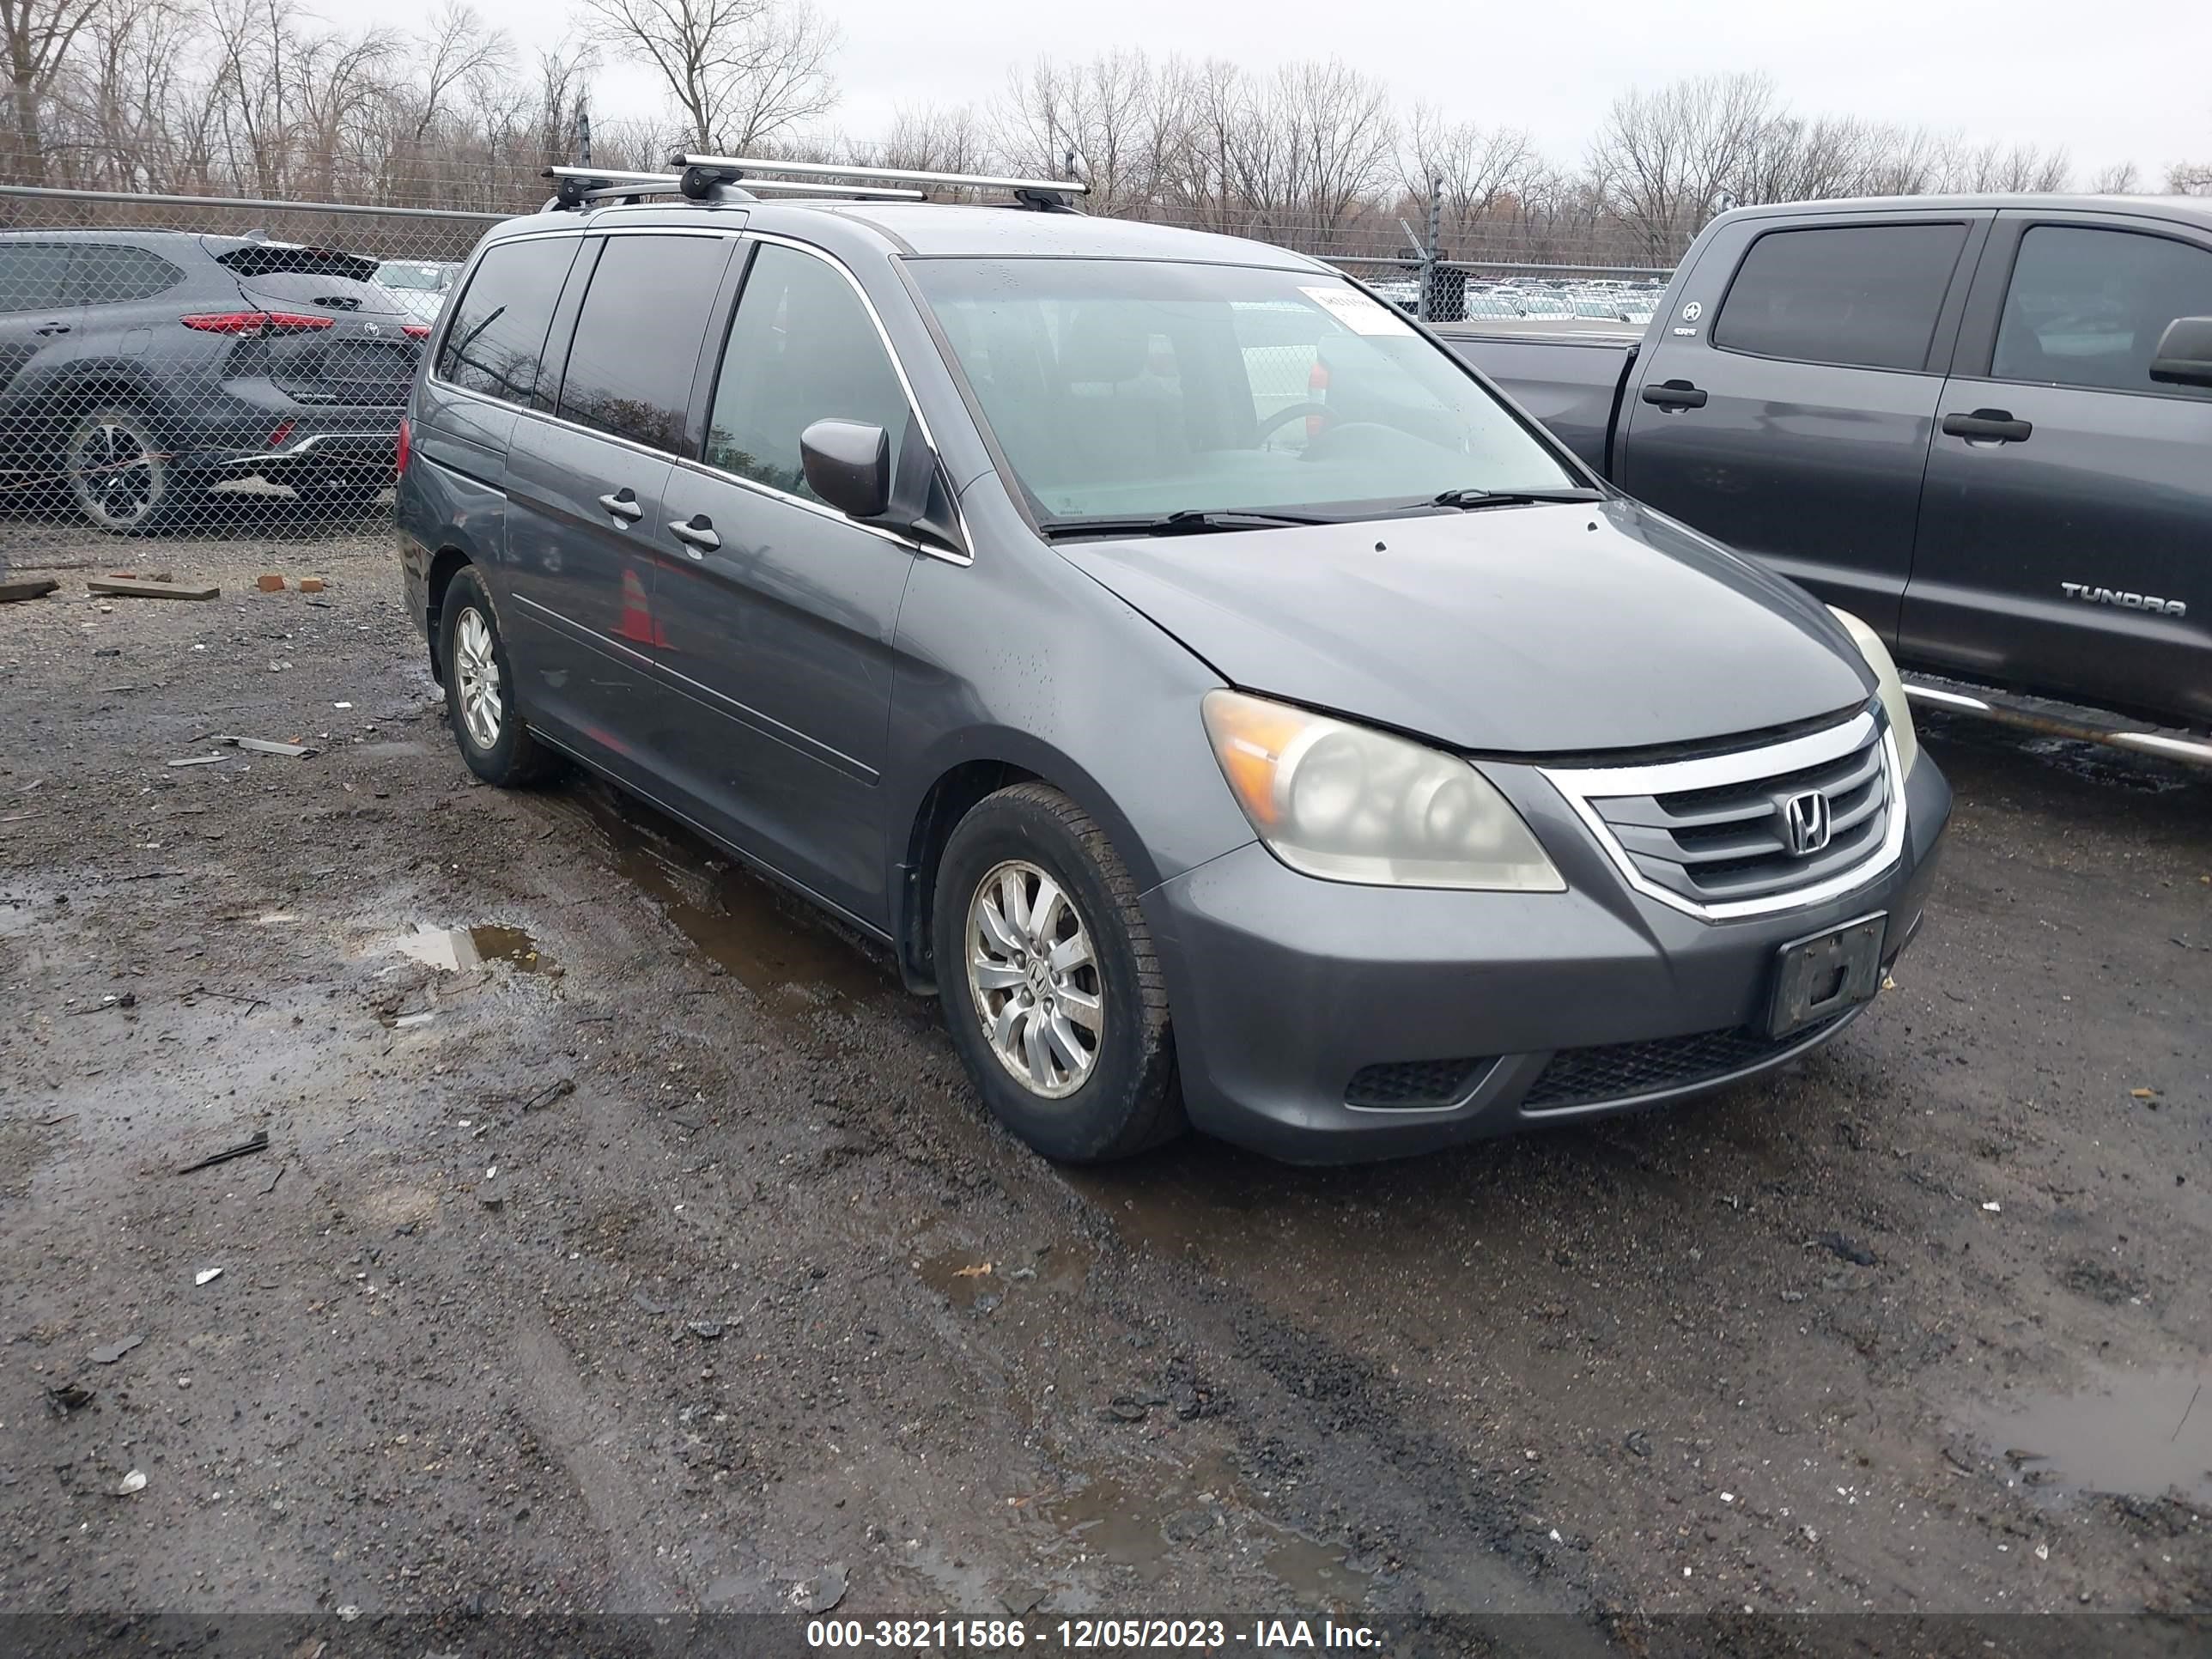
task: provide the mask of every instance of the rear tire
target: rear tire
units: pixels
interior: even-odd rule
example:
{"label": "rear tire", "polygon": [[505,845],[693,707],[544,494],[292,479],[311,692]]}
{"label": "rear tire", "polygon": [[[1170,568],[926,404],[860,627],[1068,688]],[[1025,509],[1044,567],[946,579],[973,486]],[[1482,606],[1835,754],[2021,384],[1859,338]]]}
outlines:
{"label": "rear tire", "polygon": [[182,491],[180,480],[143,412],[131,404],[111,404],[94,407],[71,425],[63,447],[63,465],[67,488],[78,511],[95,526],[113,535],[141,534],[162,527],[172,517]]}
{"label": "rear tire", "polygon": [[465,566],[452,577],[441,606],[441,651],[449,720],[463,758],[476,775],[495,787],[514,788],[541,782],[562,770],[562,757],[536,739],[523,720],[514,698],[515,678],[488,592],[477,571]]}
{"label": "rear tire", "polygon": [[1066,795],[1032,781],[999,791],[975,806],[952,831],[938,866],[933,935],[941,1009],[954,1044],[992,1114],[1033,1149],[1054,1160],[1082,1164],[1125,1158],[1173,1138],[1185,1128],[1164,976],[1129,873],[1103,829]]}

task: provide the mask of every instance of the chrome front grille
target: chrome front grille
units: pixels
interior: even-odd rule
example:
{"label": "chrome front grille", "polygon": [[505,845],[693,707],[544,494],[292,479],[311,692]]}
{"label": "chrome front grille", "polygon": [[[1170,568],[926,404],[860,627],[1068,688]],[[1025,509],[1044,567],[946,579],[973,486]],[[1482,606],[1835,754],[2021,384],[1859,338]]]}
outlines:
{"label": "chrome front grille", "polygon": [[1784,742],[1729,754],[1641,766],[1546,770],[1634,888],[1668,904],[1710,919],[1763,913],[1837,896],[1896,860],[1903,842],[1904,817],[1894,743],[1870,710],[1833,726]]}

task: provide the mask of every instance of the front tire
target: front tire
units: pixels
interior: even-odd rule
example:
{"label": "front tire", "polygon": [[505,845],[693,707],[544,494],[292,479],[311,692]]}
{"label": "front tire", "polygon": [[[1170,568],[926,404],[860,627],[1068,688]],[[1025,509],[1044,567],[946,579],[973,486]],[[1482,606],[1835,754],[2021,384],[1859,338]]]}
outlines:
{"label": "front tire", "polygon": [[951,1039],[992,1114],[1032,1148],[1054,1160],[1082,1164],[1124,1158],[1173,1138],[1185,1128],[1164,979],[1130,875],[1102,828],[1065,795],[1040,782],[1005,788],[977,804],[954,830],[938,866],[933,934],[940,1004]]}
{"label": "front tire", "polygon": [[463,758],[477,776],[500,787],[520,787],[540,781],[560,770],[559,756],[535,739],[521,717],[514,696],[514,675],[487,590],[475,569],[465,567],[452,578],[441,608],[441,653],[449,720]]}
{"label": "front tire", "polygon": [[139,534],[158,528],[171,516],[181,491],[180,482],[144,413],[131,404],[101,404],[88,411],[70,428],[64,446],[64,468],[69,490],[77,510],[95,526],[113,535]]}

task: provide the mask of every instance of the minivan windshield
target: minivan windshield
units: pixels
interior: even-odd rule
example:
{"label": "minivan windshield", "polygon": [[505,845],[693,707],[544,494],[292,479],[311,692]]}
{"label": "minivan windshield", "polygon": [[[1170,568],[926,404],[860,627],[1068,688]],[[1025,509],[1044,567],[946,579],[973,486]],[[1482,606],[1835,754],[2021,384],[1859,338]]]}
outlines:
{"label": "minivan windshield", "polygon": [[1102,521],[1246,514],[1255,520],[1350,519],[1451,498],[1494,498],[1576,490],[1582,483],[1456,362],[1414,331],[1399,313],[1323,272],[1137,260],[916,258],[908,265],[951,343],[1000,448],[1048,529]]}

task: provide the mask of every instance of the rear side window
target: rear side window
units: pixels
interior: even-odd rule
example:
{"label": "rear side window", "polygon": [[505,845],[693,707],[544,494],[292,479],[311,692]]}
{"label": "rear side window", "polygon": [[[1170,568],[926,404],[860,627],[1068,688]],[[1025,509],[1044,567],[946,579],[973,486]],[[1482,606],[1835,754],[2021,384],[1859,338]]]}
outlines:
{"label": "rear side window", "polygon": [[905,393],[872,319],[843,275],[821,258],[776,244],[761,244],[755,256],[720,367],[705,456],[711,465],[786,493],[811,499],[814,494],[803,476],[799,436],[811,422],[830,417],[875,425],[889,432],[892,453],[899,453],[909,413]]}
{"label": "rear side window", "polygon": [[732,244],[728,239],[689,236],[622,235],[607,238],[579,315],[561,389],[559,413],[565,418],[672,454],[683,449],[686,416],[706,330]]}
{"label": "rear side window", "polygon": [[1991,375],[2008,380],[2206,397],[2212,390],[2153,383],[2148,368],[2166,328],[2178,318],[2212,315],[2212,252],[2162,237],[2090,228],[2040,226],[2027,231],[2014,265],[1996,342]]}
{"label": "rear side window", "polygon": [[132,246],[78,244],[72,250],[70,284],[71,300],[92,306],[123,303],[149,299],[175,285],[184,276],[180,269],[152,252]]}
{"label": "rear side window", "polygon": [[437,359],[436,375],[457,386],[509,402],[529,404],[537,388],[546,337],[566,274],[580,243],[577,238],[521,240],[488,249],[451,317]]}
{"label": "rear side window", "polygon": [[1962,223],[1799,228],[1768,233],[1752,245],[1711,328],[1711,343],[1724,349],[1791,360],[1879,368],[1915,370],[1923,368],[1938,315],[1967,233]]}
{"label": "rear side window", "polygon": [[0,240],[0,313],[17,313],[51,308],[63,304],[70,252],[65,245]]}

